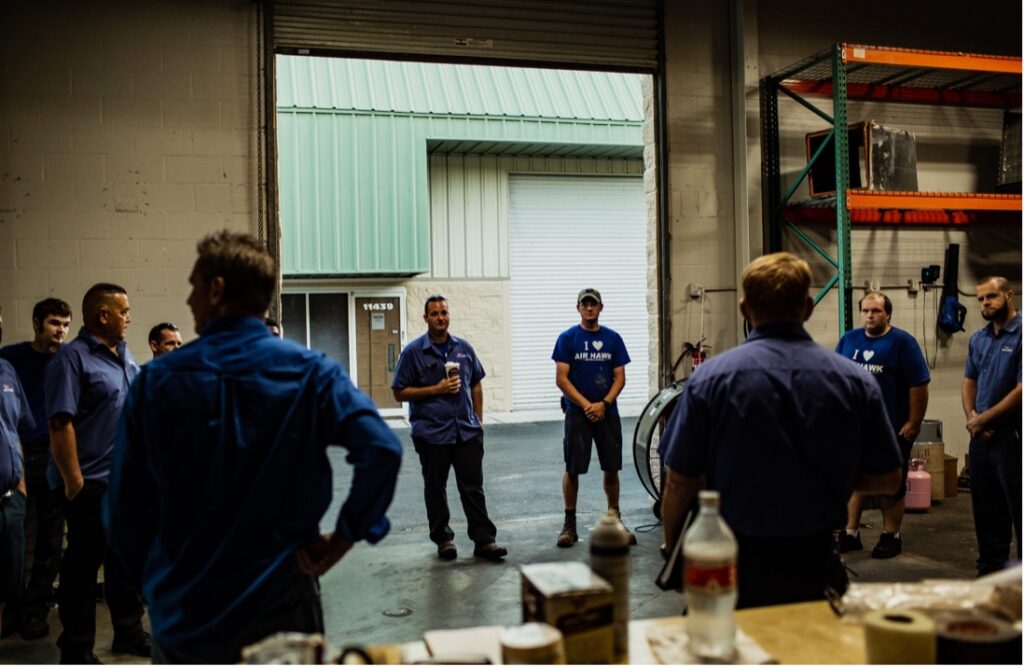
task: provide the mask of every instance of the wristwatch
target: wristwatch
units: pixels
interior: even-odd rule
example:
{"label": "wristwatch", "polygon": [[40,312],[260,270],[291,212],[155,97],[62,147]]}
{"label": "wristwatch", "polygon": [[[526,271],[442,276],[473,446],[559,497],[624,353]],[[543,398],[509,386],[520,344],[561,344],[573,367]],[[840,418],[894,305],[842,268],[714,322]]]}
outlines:
{"label": "wristwatch", "polygon": [[606,408],[610,408],[611,405],[609,401],[605,399],[601,399],[602,404],[603,403]]}

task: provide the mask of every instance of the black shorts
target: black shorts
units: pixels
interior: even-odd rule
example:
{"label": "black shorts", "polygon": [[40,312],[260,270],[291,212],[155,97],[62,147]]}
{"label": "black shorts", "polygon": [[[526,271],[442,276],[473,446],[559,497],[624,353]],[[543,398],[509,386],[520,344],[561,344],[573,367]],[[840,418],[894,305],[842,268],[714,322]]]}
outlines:
{"label": "black shorts", "polygon": [[901,481],[899,488],[892,497],[897,500],[905,498],[907,487],[907,483],[913,443],[909,441],[897,434],[896,438],[900,452],[903,457],[903,463]]}
{"label": "black shorts", "polygon": [[617,411],[608,415],[600,422],[591,422],[582,411],[570,407],[565,413],[563,448],[565,471],[572,476],[588,473],[591,456],[591,442],[596,446],[602,471],[617,471],[622,469],[622,432],[620,419]]}

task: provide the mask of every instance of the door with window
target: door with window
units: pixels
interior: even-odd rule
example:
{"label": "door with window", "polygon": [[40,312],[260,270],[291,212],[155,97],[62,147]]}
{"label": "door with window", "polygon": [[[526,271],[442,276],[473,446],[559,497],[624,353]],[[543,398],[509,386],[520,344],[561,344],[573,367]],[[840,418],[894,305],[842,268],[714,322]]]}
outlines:
{"label": "door with window", "polygon": [[401,347],[401,314],[400,299],[396,296],[358,296],[354,299],[357,365],[358,369],[358,385],[381,409],[398,408],[402,405],[394,399],[391,386]]}

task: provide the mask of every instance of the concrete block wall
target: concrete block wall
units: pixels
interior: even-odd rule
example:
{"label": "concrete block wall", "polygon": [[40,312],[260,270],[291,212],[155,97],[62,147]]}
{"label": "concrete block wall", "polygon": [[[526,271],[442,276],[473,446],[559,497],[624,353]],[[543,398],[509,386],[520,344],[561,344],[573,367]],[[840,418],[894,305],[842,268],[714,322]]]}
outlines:
{"label": "concrete block wall", "polygon": [[6,323],[5,343],[29,338],[32,305],[50,295],[70,302],[78,328],[82,294],[93,282],[117,282],[129,291],[133,320],[127,340],[141,361],[149,358],[145,334],[158,321],[174,321],[191,339],[192,319],[185,302],[197,239],[221,227],[255,232],[255,10],[253,4],[236,0],[137,3],[125,0],[85,4],[72,2],[22,3],[6,10],[0,28],[0,300]]}

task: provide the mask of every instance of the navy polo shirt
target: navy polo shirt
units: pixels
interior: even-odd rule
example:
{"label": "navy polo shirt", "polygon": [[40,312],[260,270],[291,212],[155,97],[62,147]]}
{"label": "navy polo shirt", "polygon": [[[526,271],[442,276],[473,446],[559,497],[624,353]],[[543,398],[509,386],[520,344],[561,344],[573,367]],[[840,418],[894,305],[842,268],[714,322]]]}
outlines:
{"label": "navy polo shirt", "polygon": [[471,388],[482,381],[486,374],[473,348],[467,341],[449,334],[447,349],[443,351],[431,343],[427,333],[414,340],[403,349],[396,368],[392,384],[393,389],[434,386],[445,377],[445,363],[450,361],[460,363],[461,388],[458,394],[442,394],[410,402],[411,436],[423,439],[432,444],[455,444],[458,440],[467,441],[481,434],[483,429],[473,409]]}
{"label": "navy polo shirt", "polygon": [[31,432],[35,425],[29,404],[13,366],[5,360],[0,359],[0,494],[5,493],[16,486],[23,475],[23,459],[19,445],[20,441],[19,430],[23,433]]}
{"label": "navy polo shirt", "polygon": [[35,423],[35,429],[30,433],[24,433],[23,443],[42,444],[49,446],[49,433],[45,411],[44,392],[44,379],[45,369],[55,354],[50,353],[41,353],[32,348],[31,343],[27,341],[6,346],[0,349],[0,357],[11,363],[17,373],[29,403]]}
{"label": "navy polo shirt", "polygon": [[[1022,362],[1021,349],[1021,314],[1017,313],[996,336],[992,322],[970,336],[969,350],[965,371],[965,378],[977,381],[976,412],[981,413],[998,403],[1020,383]],[[1021,419],[1021,412],[1019,408],[1001,419],[1001,424],[1019,427]]]}
{"label": "navy polo shirt", "polygon": [[665,465],[688,478],[706,475],[707,488],[720,491],[722,516],[736,533],[750,537],[780,538],[801,536],[842,527],[846,518],[846,506],[856,478],[863,474],[884,474],[900,467],[902,461],[877,382],[856,364],[815,343],[800,324],[778,323],[759,326],[744,343],[702,364],[689,379],[666,426],[659,448]]}
{"label": "navy polo shirt", "polygon": [[[117,356],[83,326],[75,340],[65,345],[56,353],[46,369],[44,383],[45,414],[48,419],[62,415],[70,415],[75,431],[79,463],[84,479],[106,482],[110,469],[117,426],[130,384],[141,369],[123,340],[117,345]],[[62,479],[51,457],[47,473],[51,488],[62,486]]]}

